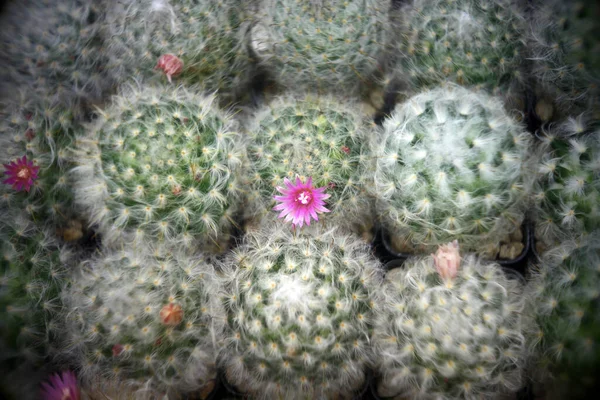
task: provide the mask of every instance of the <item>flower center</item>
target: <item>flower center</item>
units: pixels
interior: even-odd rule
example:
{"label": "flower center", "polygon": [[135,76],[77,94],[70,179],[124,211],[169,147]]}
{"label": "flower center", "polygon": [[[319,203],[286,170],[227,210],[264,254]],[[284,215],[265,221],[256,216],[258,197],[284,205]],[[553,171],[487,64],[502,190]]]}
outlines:
{"label": "flower center", "polygon": [[311,200],[311,193],[308,191],[302,191],[295,200],[299,201],[304,205],[308,204]]}
{"label": "flower center", "polygon": [[71,394],[70,388],[64,388],[62,394],[61,400],[72,400],[73,398]]}
{"label": "flower center", "polygon": [[25,167],[21,167],[23,168],[20,168],[17,174],[18,177],[22,179],[27,179],[31,176],[29,168]]}

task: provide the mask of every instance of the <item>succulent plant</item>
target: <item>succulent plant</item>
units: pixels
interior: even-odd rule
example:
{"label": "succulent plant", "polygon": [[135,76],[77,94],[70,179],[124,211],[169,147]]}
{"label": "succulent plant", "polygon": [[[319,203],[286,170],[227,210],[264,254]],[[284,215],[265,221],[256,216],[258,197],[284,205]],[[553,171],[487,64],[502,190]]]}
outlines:
{"label": "succulent plant", "polygon": [[395,72],[414,89],[420,90],[437,86],[444,82],[448,81],[480,89],[485,89],[505,98],[524,81],[523,67],[525,44],[525,20],[522,11],[514,0],[414,0],[393,12],[400,13],[402,17],[394,18],[400,22],[395,28],[399,34],[394,44],[397,53]]}
{"label": "succulent plant", "polygon": [[370,218],[370,202],[365,190],[369,177],[369,167],[372,160],[369,156],[367,143],[369,130],[372,125],[354,103],[348,102],[341,103],[333,98],[289,97],[277,99],[258,113],[250,129],[250,143],[248,147],[249,165],[246,169],[246,178],[248,182],[250,206],[245,210],[248,215],[263,215],[270,212],[275,204],[272,196],[278,193],[276,187],[284,187],[285,177],[294,183],[298,177],[305,184],[311,177],[314,187],[326,187],[325,193],[331,196],[326,201],[326,207],[332,212],[323,216],[326,221],[331,220],[344,225],[359,224]]}
{"label": "succulent plant", "polygon": [[107,43],[111,69],[117,81],[122,82],[134,76],[150,79],[161,75],[155,69],[159,58],[165,54],[171,54],[180,58],[183,63],[181,74],[176,80],[188,83],[201,85],[205,90],[214,91],[218,90],[220,94],[233,94],[236,90],[240,92],[249,81],[251,73],[251,61],[247,49],[247,35],[253,2],[238,0],[205,1],[201,0],[127,0],[108,11],[107,36]]}
{"label": "succulent plant", "polygon": [[85,383],[94,383],[99,375],[136,389],[139,398],[148,398],[148,393],[161,392],[170,396],[200,389],[216,378],[216,342],[224,325],[224,315],[217,300],[214,268],[202,253],[191,254],[180,249],[158,245],[154,247],[144,246],[113,251],[107,250],[82,263],[72,280],[72,284],[63,290],[67,331],[62,348],[63,357],[70,357],[78,368],[80,379]]}
{"label": "succulent plant", "polygon": [[330,398],[335,395],[345,398],[364,385],[367,368],[372,361],[369,337],[373,316],[371,298],[379,283],[379,265],[359,238],[346,234],[337,228],[327,229],[321,223],[294,232],[281,222],[273,222],[247,235],[243,244],[231,252],[222,265],[225,274],[222,298],[226,308],[228,324],[224,337],[224,348],[220,359],[228,382],[238,390],[260,398],[313,399]]}
{"label": "succulent plant", "polygon": [[285,0],[261,0],[257,21],[253,26],[251,32],[251,45],[261,64],[271,71],[278,83],[286,88],[300,88],[328,92],[342,92],[349,95],[356,95],[366,83],[374,83],[373,79],[383,66],[390,2],[385,0],[309,1]]}
{"label": "succulent plant", "polygon": [[588,110],[594,112],[597,120],[600,116],[600,92],[598,88],[600,84],[600,27],[597,22],[600,15],[600,8],[594,0],[569,1],[551,0],[553,1],[534,2],[528,38],[528,57],[532,59],[532,74],[542,93],[554,100],[556,114],[577,114]]}
{"label": "succulent plant", "polygon": [[0,32],[0,57],[6,78],[16,88],[28,87],[31,92],[38,96],[52,97],[79,117],[83,117],[92,104],[96,104],[111,87],[111,81],[106,68],[107,59],[99,31],[101,24],[100,2],[92,0],[25,0],[9,5],[4,14],[3,28]]}
{"label": "succulent plant", "polygon": [[528,312],[537,324],[528,337],[534,359],[532,370],[534,377],[541,380],[546,388],[550,399],[569,398],[589,398],[595,391],[597,372],[600,368],[600,309],[598,301],[600,297],[600,253],[597,246],[591,247],[579,247],[575,243],[567,241],[557,248],[553,249],[552,254],[544,255],[533,270],[533,276],[528,285]]}
{"label": "succulent plant", "polygon": [[384,225],[392,235],[399,236],[421,251],[458,238],[464,250],[487,254],[502,240],[518,229],[524,218],[524,208],[531,186],[528,177],[531,136],[524,128],[506,113],[498,99],[459,87],[447,87],[424,92],[397,106],[390,118],[384,121],[380,138],[373,151],[377,161],[373,194],[377,197],[376,210]]}
{"label": "succulent plant", "polygon": [[536,213],[535,218],[537,238],[545,248],[550,247],[566,239],[577,239],[600,232],[600,130],[582,114],[542,129],[537,135],[542,139],[537,151],[537,179],[535,189]]}
{"label": "succulent plant", "polygon": [[379,395],[383,397],[426,399],[456,399],[489,398],[504,393],[516,392],[520,387],[527,354],[524,336],[526,321],[521,315],[524,308],[523,289],[519,280],[507,277],[497,264],[482,261],[473,255],[464,257],[456,277],[443,280],[431,257],[409,259],[402,268],[389,271],[378,297],[375,301],[377,318],[374,325],[372,342],[378,362],[377,369],[380,375],[377,386]]}
{"label": "succulent plant", "polygon": [[75,198],[82,211],[97,228],[107,242],[138,243],[147,240],[172,242],[188,246],[195,242],[208,242],[225,235],[231,223],[239,189],[235,174],[244,157],[242,140],[236,131],[237,125],[230,114],[219,111],[213,103],[215,98],[196,95],[183,89],[172,90],[148,87],[141,89],[131,86],[123,89],[120,95],[115,97],[111,106],[102,111],[94,128],[78,138],[72,157],[77,165],[72,171],[75,182]]}

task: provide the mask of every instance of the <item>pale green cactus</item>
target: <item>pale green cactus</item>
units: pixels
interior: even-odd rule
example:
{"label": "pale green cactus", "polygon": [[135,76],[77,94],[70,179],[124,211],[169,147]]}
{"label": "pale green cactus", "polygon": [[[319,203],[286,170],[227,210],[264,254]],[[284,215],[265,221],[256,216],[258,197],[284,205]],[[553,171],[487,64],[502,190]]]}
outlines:
{"label": "pale green cactus", "polygon": [[472,255],[462,258],[455,278],[441,278],[433,257],[409,259],[402,267],[388,272],[384,285],[376,301],[376,319],[372,341],[378,362],[379,379],[377,385],[379,395],[383,397],[425,399],[463,399],[488,398],[518,391],[523,383],[523,370],[528,356],[524,336],[526,321],[522,316],[524,305],[523,287],[517,279],[506,277],[499,265],[479,260]]}
{"label": "pale green cactus", "polygon": [[223,295],[228,321],[221,361],[228,382],[239,391],[260,398],[312,399],[347,398],[365,384],[366,369],[372,361],[369,339],[371,322],[374,317],[371,299],[379,284],[379,264],[370,253],[366,245],[358,237],[350,236],[335,228],[329,229],[319,224],[294,232],[289,225],[275,221],[246,236],[243,244],[232,252],[223,262],[222,267],[225,273]]}
{"label": "pale green cactus", "polygon": [[194,243],[212,242],[226,234],[232,220],[240,188],[235,174],[243,158],[243,144],[232,115],[219,111],[214,103],[214,97],[199,96],[182,89],[144,88],[126,87],[100,115],[95,127],[79,137],[73,152],[73,159],[77,165],[72,171],[75,182],[75,199],[81,210],[97,228],[107,242],[138,243],[149,240],[167,241],[190,246]]}
{"label": "pale green cactus", "polygon": [[377,197],[376,210],[382,223],[391,234],[402,238],[420,251],[429,249],[457,238],[465,250],[488,254],[504,239],[520,228],[531,187],[529,168],[532,136],[505,111],[499,99],[459,87],[453,86],[420,93],[397,107],[390,118],[384,121],[380,139],[373,152],[377,162],[372,194]]}

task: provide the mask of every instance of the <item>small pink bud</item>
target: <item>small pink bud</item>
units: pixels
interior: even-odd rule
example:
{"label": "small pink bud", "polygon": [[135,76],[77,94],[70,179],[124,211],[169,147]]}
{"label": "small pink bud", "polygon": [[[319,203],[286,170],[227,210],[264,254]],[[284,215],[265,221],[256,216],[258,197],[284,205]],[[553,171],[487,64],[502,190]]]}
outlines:
{"label": "small pink bud", "polygon": [[183,61],[176,56],[172,54],[164,54],[159,58],[157,63],[156,68],[163,70],[167,77],[170,84],[172,81],[171,77],[177,75],[181,73],[183,69]]}
{"label": "small pink bud", "polygon": [[333,182],[329,182],[327,186],[328,189],[334,189],[336,186],[337,185]]}
{"label": "small pink bud", "polygon": [[346,146],[342,146],[341,149],[345,154],[350,154],[350,148]]}
{"label": "small pink bud", "polygon": [[183,317],[183,311],[180,305],[175,304],[171,303],[166,305],[161,309],[160,313],[160,317],[163,324],[170,326],[176,326],[182,321]]}
{"label": "small pink bud", "polygon": [[435,266],[441,278],[446,280],[455,278],[458,273],[458,270],[460,266],[461,258],[459,252],[459,245],[457,240],[439,247],[435,254],[432,254]]}
{"label": "small pink bud", "polygon": [[124,348],[121,344],[115,344],[112,348],[112,353],[113,357],[117,357],[118,356],[123,352]]}

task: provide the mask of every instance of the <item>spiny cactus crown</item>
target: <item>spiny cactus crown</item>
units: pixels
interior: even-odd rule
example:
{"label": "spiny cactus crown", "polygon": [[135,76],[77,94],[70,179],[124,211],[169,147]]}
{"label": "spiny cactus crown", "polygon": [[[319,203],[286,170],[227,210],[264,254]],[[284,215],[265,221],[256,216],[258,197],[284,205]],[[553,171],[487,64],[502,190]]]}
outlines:
{"label": "spiny cactus crown", "polygon": [[224,298],[228,319],[228,329],[225,335],[225,348],[222,358],[227,378],[237,389],[264,398],[325,398],[335,394],[347,394],[361,387],[365,378],[365,370],[371,359],[368,341],[370,323],[373,318],[371,296],[376,289],[378,281],[378,263],[368,252],[364,243],[357,237],[349,236],[336,229],[327,230],[320,224],[293,233],[286,224],[274,223],[247,236],[243,245],[231,253],[223,264],[228,272],[224,284]]}
{"label": "spiny cactus crown", "polygon": [[77,364],[83,381],[92,382],[100,375],[139,389],[158,390],[168,393],[172,391],[194,391],[216,378],[215,341],[225,322],[216,297],[213,266],[200,254],[192,255],[158,245],[154,249],[146,247],[116,251],[108,251],[82,263],[70,286],[64,290],[65,314],[68,326],[67,339],[64,343],[63,354],[72,356]]}
{"label": "spiny cactus crown", "polygon": [[375,73],[379,66],[384,49],[387,14],[390,4],[387,0],[352,0],[342,1],[328,0],[317,2],[290,0],[261,0],[258,22],[252,29],[252,47],[264,64],[271,69],[275,76],[283,86],[299,86],[309,89],[321,91],[343,91],[353,93]]}
{"label": "spiny cactus crown", "polygon": [[537,206],[536,229],[539,233],[539,238],[551,244],[567,237],[574,238],[598,231],[600,224],[600,131],[590,123],[583,114],[576,117],[570,117],[566,120],[541,131],[540,136],[543,143],[539,150],[535,196]]}
{"label": "spiny cactus crown", "polygon": [[399,29],[400,34],[396,44],[399,53],[398,66],[398,74],[408,74],[413,86],[417,88],[437,86],[446,80],[465,85],[505,92],[513,82],[523,79],[520,72],[524,47],[524,19],[521,12],[512,0],[414,0],[412,3],[399,9],[402,14]]}
{"label": "spiny cactus crown", "polygon": [[331,196],[326,202],[326,207],[332,211],[332,217],[340,221],[356,219],[356,215],[366,215],[369,207],[364,188],[367,177],[369,159],[365,142],[368,140],[367,132],[370,124],[354,103],[343,103],[323,96],[317,100],[309,98],[280,98],[258,114],[250,131],[248,179],[252,190],[250,197],[253,204],[260,213],[270,212],[274,204],[273,195],[277,194],[276,187],[283,186],[283,179],[287,178],[293,181],[298,175],[304,183],[311,177],[315,187],[327,187],[326,193]]}
{"label": "spiny cactus crown", "polygon": [[128,0],[108,13],[108,47],[111,60],[110,66],[118,81],[123,81],[134,75],[148,78],[161,74],[154,69],[160,56],[164,54],[174,54],[182,60],[184,65],[181,78],[190,83],[199,84],[207,90],[231,91],[244,83],[249,72],[250,61],[246,49],[245,37],[248,29],[250,2],[239,0],[206,1],[202,0]]}
{"label": "spiny cactus crown", "polygon": [[[182,89],[169,91],[159,88],[145,88],[141,90],[130,87],[114,98],[113,105],[102,112],[96,128],[78,139],[73,159],[80,165],[74,169],[76,200],[107,240],[141,241],[145,238],[171,241],[189,246],[194,239],[203,240],[221,235],[229,224],[238,189],[234,174],[243,157],[242,146],[231,115],[218,111],[213,104],[214,97],[197,96]],[[121,233],[134,234],[131,238],[122,238]]]}
{"label": "spiny cactus crown", "polygon": [[598,88],[600,84],[600,27],[597,22],[600,15],[600,8],[594,0],[572,1],[554,0],[541,2],[534,9],[530,23],[531,27],[528,39],[529,56],[533,61],[533,75],[545,91],[556,99],[561,108],[579,112],[597,109],[600,103],[600,92]]}
{"label": "spiny cactus crown", "polygon": [[389,271],[380,298],[376,299],[377,319],[374,328],[373,343],[380,361],[378,367],[382,375],[378,388],[380,395],[440,399],[487,398],[502,392],[514,392],[520,388],[526,349],[523,337],[523,321],[521,315],[524,303],[519,280],[508,279],[497,264],[484,263],[474,256],[468,256],[463,259],[457,277],[443,281],[436,270],[432,257],[412,259],[400,269]]}
{"label": "spiny cactus crown", "polygon": [[516,229],[524,217],[522,209],[528,190],[526,171],[531,135],[507,114],[497,99],[459,87],[440,88],[417,95],[398,107],[384,123],[382,137],[374,151],[377,161],[375,176],[374,195],[378,197],[377,207],[384,224],[395,234],[406,236],[414,244],[431,246],[457,239],[468,249],[482,251],[480,246],[496,243]]}
{"label": "spiny cactus crown", "polygon": [[534,276],[528,286],[529,312],[537,323],[537,330],[531,332],[529,338],[536,361],[535,367],[540,375],[549,374],[561,383],[563,397],[577,398],[591,388],[596,379],[595,373],[600,367],[600,309],[597,302],[600,297],[600,253],[597,248],[586,247],[578,248],[572,243],[566,242],[560,247],[564,249],[562,258],[550,257],[543,257]]}
{"label": "spiny cactus crown", "polygon": [[23,361],[37,365],[43,364],[50,353],[60,332],[61,326],[56,314],[62,306],[60,298],[60,289],[66,274],[65,263],[74,255],[59,246],[51,231],[33,224],[27,215],[13,210],[5,210],[0,215],[2,219],[0,227],[0,295],[0,343],[4,362],[16,361],[15,368]]}
{"label": "spiny cactus crown", "polygon": [[[25,102],[26,103],[6,107],[0,115],[0,164],[12,164],[24,156],[35,165],[39,167],[38,177],[33,183],[29,191],[17,191],[8,184],[0,184],[0,203],[3,207],[25,210],[35,222],[52,222],[58,226],[64,225],[72,215],[73,197],[70,187],[70,180],[66,171],[68,165],[67,149],[72,143],[76,133],[80,128],[73,120],[72,114],[59,106],[46,102],[35,103]],[[8,178],[4,173],[2,178]]]}

